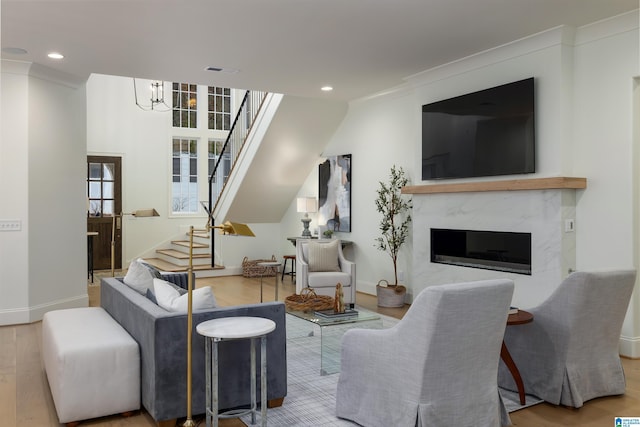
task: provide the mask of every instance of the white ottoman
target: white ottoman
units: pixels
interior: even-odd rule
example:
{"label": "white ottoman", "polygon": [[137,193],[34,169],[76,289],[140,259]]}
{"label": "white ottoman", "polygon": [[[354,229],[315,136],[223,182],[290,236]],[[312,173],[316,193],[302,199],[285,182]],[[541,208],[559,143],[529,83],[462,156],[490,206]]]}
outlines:
{"label": "white ottoman", "polygon": [[140,360],[138,344],[105,310],[99,307],[87,307],[47,312],[44,316],[42,324],[43,356],[45,368],[60,423],[69,423],[119,413],[124,413],[140,409]]}

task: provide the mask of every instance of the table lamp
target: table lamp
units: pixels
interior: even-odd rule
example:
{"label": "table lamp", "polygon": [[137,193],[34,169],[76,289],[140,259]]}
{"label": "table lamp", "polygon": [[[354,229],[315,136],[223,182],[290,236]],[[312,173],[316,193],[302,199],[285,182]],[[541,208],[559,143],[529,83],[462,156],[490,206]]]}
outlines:
{"label": "table lamp", "polygon": [[302,220],[304,226],[302,234],[302,238],[311,238],[311,233],[309,229],[309,225],[311,221],[311,218],[309,218],[308,213],[312,213],[317,212],[317,202],[316,198],[312,197],[301,197],[297,199],[297,212],[302,213],[306,213]]}

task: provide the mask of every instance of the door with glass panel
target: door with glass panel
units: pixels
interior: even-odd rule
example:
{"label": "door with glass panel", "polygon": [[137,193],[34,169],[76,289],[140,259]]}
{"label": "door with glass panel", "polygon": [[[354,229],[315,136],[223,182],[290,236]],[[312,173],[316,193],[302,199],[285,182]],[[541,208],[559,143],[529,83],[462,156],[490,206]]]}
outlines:
{"label": "door with glass panel", "polygon": [[87,156],[87,231],[99,233],[93,239],[93,264],[94,270],[107,270],[111,268],[111,255],[112,223],[115,215],[116,222],[115,233],[115,269],[120,269],[122,256],[120,225],[121,219],[118,215],[122,210],[121,193],[121,157]]}

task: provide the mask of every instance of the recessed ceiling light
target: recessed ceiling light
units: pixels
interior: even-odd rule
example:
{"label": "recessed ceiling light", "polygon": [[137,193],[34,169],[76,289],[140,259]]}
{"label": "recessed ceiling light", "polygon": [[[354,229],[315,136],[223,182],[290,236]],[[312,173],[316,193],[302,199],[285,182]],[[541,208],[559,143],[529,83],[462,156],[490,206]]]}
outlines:
{"label": "recessed ceiling light", "polygon": [[12,54],[25,54],[28,52],[25,49],[16,47],[5,47],[1,49],[3,53]]}
{"label": "recessed ceiling light", "polygon": [[65,57],[61,54],[56,52],[52,52],[47,55],[47,56],[52,59],[62,59]]}
{"label": "recessed ceiling light", "polygon": [[320,89],[323,91],[328,92],[333,90],[333,87],[329,86],[324,86]]}

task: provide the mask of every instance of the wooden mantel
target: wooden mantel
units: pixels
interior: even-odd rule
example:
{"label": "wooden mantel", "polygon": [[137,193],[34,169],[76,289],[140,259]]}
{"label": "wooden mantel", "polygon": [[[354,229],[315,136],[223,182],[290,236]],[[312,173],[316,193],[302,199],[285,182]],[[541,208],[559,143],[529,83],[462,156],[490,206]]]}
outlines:
{"label": "wooden mantel", "polygon": [[402,188],[402,194],[423,194],[446,193],[471,192],[504,191],[534,190],[557,189],[585,189],[587,185],[587,178],[571,177],[550,177],[546,178],[539,178],[508,180],[476,182],[454,183],[431,184],[410,186],[406,186]]}

